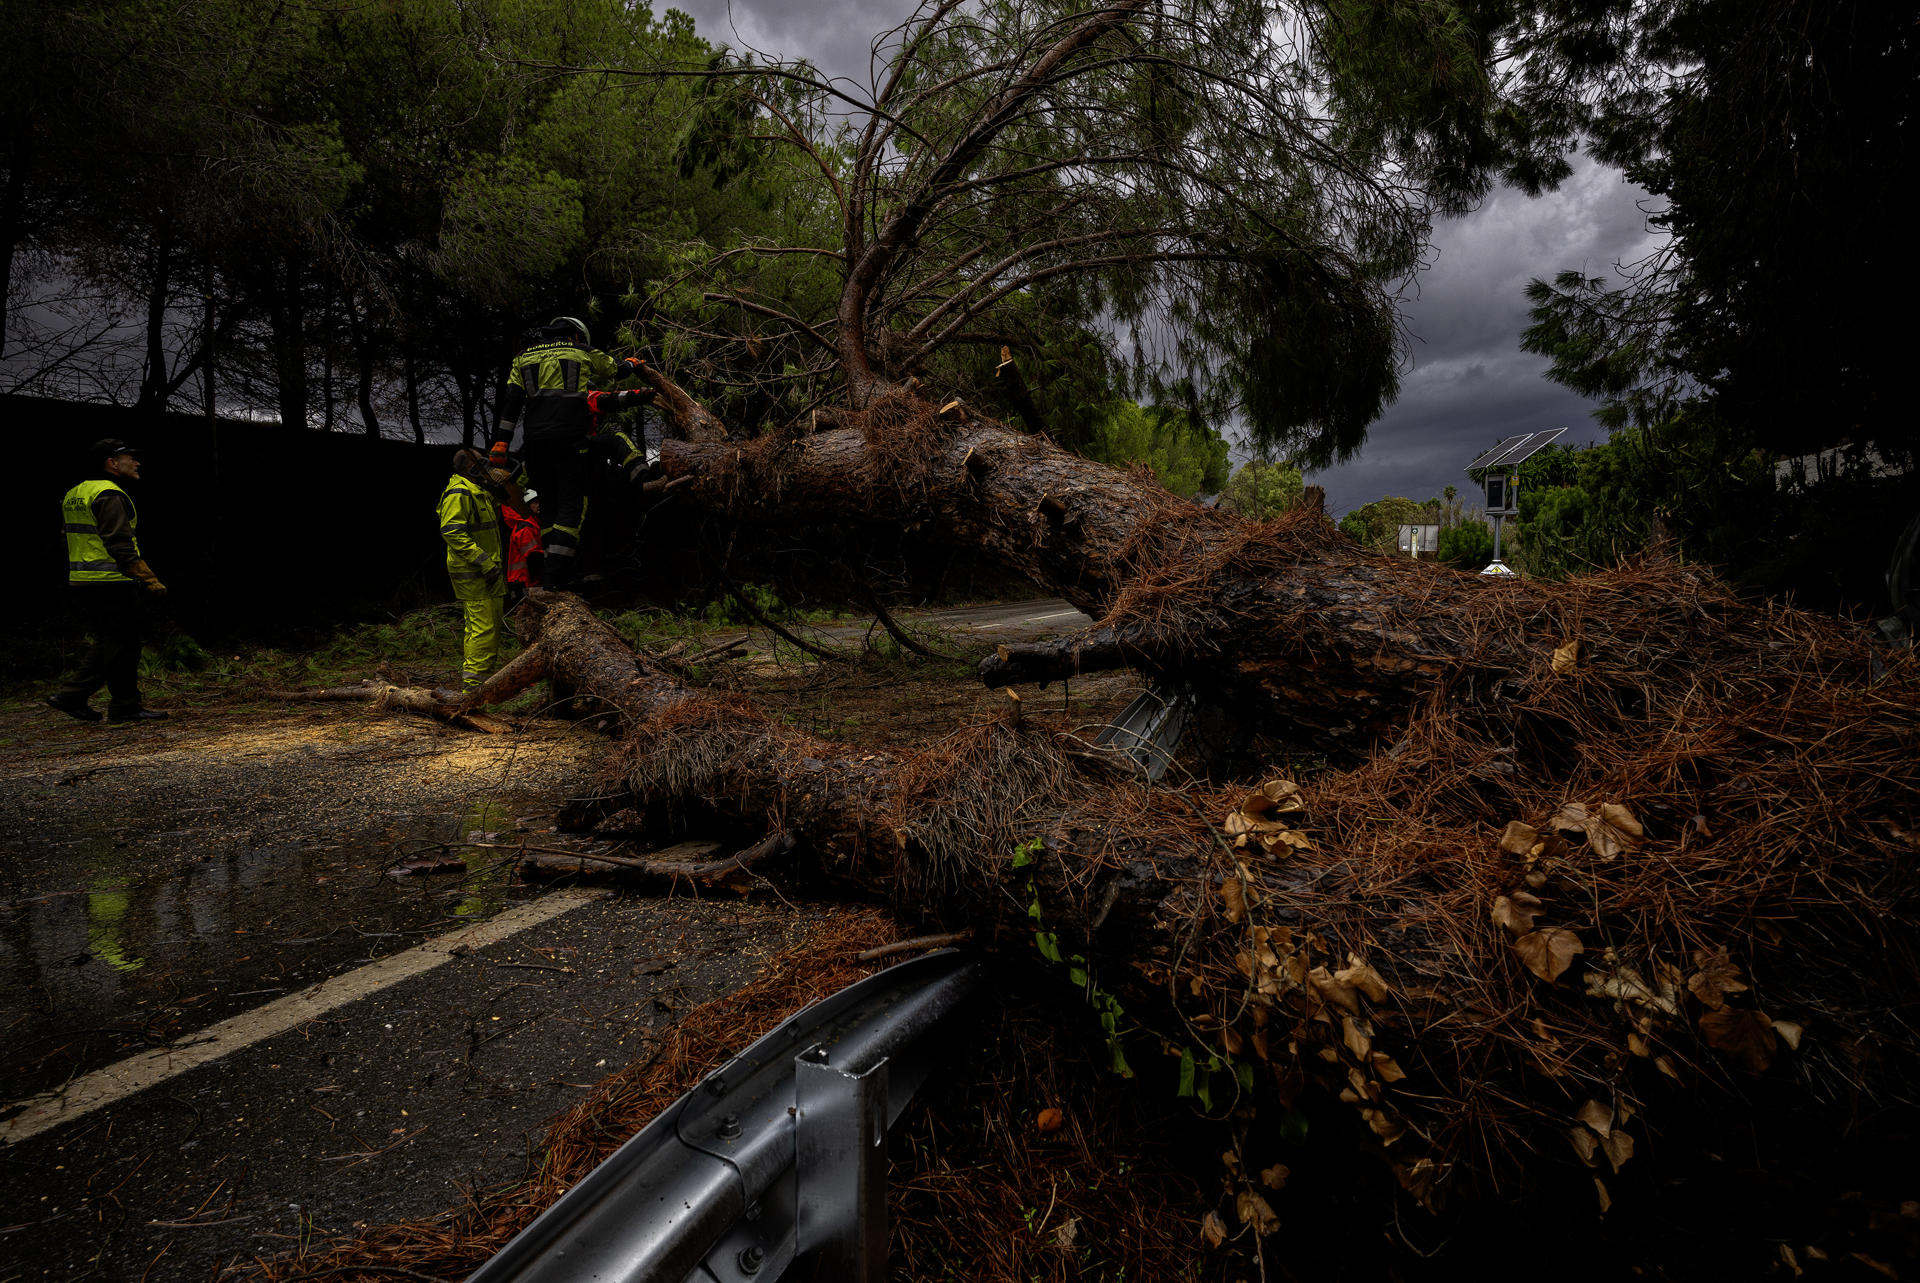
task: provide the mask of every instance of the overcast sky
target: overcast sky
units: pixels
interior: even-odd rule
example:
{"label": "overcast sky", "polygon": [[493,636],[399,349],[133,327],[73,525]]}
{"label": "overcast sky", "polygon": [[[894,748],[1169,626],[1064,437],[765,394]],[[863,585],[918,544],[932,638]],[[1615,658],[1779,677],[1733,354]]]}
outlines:
{"label": "overcast sky", "polygon": [[[1592,403],[1541,377],[1546,361],[1520,351],[1517,340],[1527,318],[1523,290],[1529,279],[1577,267],[1597,276],[1646,254],[1655,244],[1645,228],[1644,195],[1607,168],[1587,164],[1556,193],[1535,200],[1513,191],[1497,191],[1472,215],[1435,226],[1432,268],[1418,278],[1402,310],[1412,341],[1399,399],[1372,428],[1367,443],[1354,460],[1308,479],[1326,486],[1332,516],[1389,494],[1425,500],[1449,484],[1465,485],[1461,469],[1478,452],[1505,435],[1566,426],[1565,443],[1583,444],[1605,436],[1591,418]],[[827,72],[867,83],[871,39],[912,12],[912,0],[676,0],[708,41],[788,57],[807,57]]]}

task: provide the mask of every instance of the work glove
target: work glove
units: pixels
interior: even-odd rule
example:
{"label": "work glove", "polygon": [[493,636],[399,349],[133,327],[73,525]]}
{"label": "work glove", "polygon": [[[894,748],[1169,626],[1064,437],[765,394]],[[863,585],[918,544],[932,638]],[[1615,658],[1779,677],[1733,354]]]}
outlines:
{"label": "work glove", "polygon": [[646,362],[639,358],[630,356],[622,360],[619,365],[619,369],[622,374],[631,377],[639,377],[646,366]]}
{"label": "work glove", "polygon": [[167,591],[166,587],[143,559],[136,559],[127,566],[125,573],[141,585],[148,595],[156,599],[165,598]]}
{"label": "work glove", "polygon": [[504,470],[508,467],[508,443],[504,441],[493,443],[489,453],[489,463],[492,467]]}

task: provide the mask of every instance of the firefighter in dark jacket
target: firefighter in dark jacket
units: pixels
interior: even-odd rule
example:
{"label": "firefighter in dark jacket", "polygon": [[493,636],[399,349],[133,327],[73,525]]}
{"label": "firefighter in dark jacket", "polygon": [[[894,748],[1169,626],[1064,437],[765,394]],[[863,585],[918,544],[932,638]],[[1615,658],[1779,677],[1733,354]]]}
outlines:
{"label": "firefighter in dark jacket", "polygon": [[576,318],[559,317],[542,331],[539,340],[514,358],[490,450],[495,466],[504,466],[507,449],[517,427],[524,430],[522,454],[531,479],[542,494],[545,586],[559,592],[569,588],[575,576],[592,475],[591,439],[594,425],[588,397],[595,384],[609,384],[619,373],[636,374],[642,364],[632,357],[620,363],[592,348],[585,324]]}
{"label": "firefighter in dark jacket", "polygon": [[141,467],[137,452],[121,439],[109,438],[96,442],[89,452],[101,475],[72,488],[62,500],[71,599],[93,640],[72,680],[46,701],[52,707],[82,721],[97,722],[102,716],[88,701],[104,685],[109,691],[108,719],[120,723],[165,720],[168,713],[144,708],[138,685],[138,665],[141,651],[140,620],[143,599],[163,599],[167,590],[145,561],[138,540],[138,510],[121,483],[139,479]]}

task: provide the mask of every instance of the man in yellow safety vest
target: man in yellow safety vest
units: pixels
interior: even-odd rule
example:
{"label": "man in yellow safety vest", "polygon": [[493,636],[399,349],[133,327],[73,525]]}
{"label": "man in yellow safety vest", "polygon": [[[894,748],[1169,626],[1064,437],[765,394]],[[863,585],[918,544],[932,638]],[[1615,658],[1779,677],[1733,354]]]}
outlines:
{"label": "man in yellow safety vest", "polygon": [[90,454],[102,475],[73,487],[62,499],[71,599],[93,640],[72,680],[46,701],[52,707],[82,721],[98,722],[102,715],[90,706],[90,698],[104,685],[109,691],[108,719],[117,723],[165,720],[168,713],[143,708],[138,682],[141,600],[164,598],[167,589],[143,559],[137,536],[138,512],[121,482],[139,480],[141,466],[137,451],[119,438],[107,438],[93,444]]}
{"label": "man in yellow safety vest", "polygon": [[438,504],[439,529],[447,548],[447,567],[455,595],[463,607],[463,687],[470,690],[479,686],[495,667],[504,620],[504,601],[507,585],[502,516],[498,501],[483,482],[488,460],[473,449],[455,451],[452,474]]}

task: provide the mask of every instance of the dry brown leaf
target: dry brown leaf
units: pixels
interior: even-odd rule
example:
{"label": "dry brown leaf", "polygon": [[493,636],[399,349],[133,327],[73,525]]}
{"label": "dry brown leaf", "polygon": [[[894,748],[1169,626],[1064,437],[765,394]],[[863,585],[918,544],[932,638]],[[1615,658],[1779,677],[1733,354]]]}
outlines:
{"label": "dry brown leaf", "polygon": [[1540,899],[1528,892],[1515,892],[1512,896],[1498,896],[1493,903],[1492,921],[1516,937],[1527,934],[1534,929],[1534,919],[1542,910]]}
{"label": "dry brown leaf", "polygon": [[1300,786],[1291,780],[1281,778],[1266,782],[1262,787],[1262,792],[1274,805],[1274,809],[1282,813],[1305,810],[1306,803]]}
{"label": "dry brown leaf", "polygon": [[1600,807],[1600,819],[1615,829],[1636,839],[1644,838],[1644,828],[1625,805],[1609,802],[1603,802]]}
{"label": "dry brown leaf", "polygon": [[1610,1210],[1611,1204],[1610,1194],[1603,1180],[1596,1176],[1594,1180],[1600,1212],[1603,1216]]}
{"label": "dry brown leaf", "polygon": [[1529,887],[1535,890],[1544,888],[1548,879],[1547,874],[1543,871],[1536,871],[1526,874],[1524,880]]}
{"label": "dry brown leaf", "polygon": [[1374,1083],[1358,1068],[1349,1066],[1347,1072],[1350,1086],[1357,1099],[1379,1100],[1380,1096],[1380,1088]]}
{"label": "dry brown leaf", "polygon": [[[1586,835],[1591,850],[1602,859],[1615,859],[1621,852],[1639,844],[1643,836],[1643,828],[1626,807],[1615,803],[1601,803],[1597,812],[1578,802],[1562,804],[1550,822],[1550,827],[1563,833],[1577,832]],[[1543,848],[1543,856],[1554,854]]]}
{"label": "dry brown leaf", "polygon": [[1222,1048],[1229,1056],[1238,1056],[1245,1047],[1245,1038],[1239,1031],[1229,1024],[1220,1030],[1220,1040]]}
{"label": "dry brown leaf", "polygon": [[1078,1241],[1078,1227],[1081,1219],[1077,1217],[1069,1217],[1056,1228],[1053,1237],[1053,1241],[1056,1246],[1067,1247],[1073,1247]]}
{"label": "dry brown leaf", "polygon": [[1687,988],[1705,1007],[1716,1010],[1724,1006],[1724,995],[1748,991],[1749,986],[1742,981],[1739,967],[1731,959],[1727,949],[1723,947],[1715,951],[1697,950],[1693,952],[1693,961],[1699,970],[1687,980]]}
{"label": "dry brown leaf", "polygon": [[1761,1073],[1771,1065],[1776,1050],[1778,1039],[1771,1022],[1763,1013],[1752,1010],[1723,1008],[1705,1013],[1699,1020],[1699,1028],[1704,1040],[1712,1047],[1751,1073]]}
{"label": "dry brown leaf", "polygon": [[1390,1083],[1404,1080],[1407,1076],[1405,1072],[1391,1056],[1383,1052],[1375,1051],[1371,1057],[1371,1065],[1378,1078],[1383,1082]]}
{"label": "dry brown leaf", "polygon": [[1593,818],[1583,803],[1575,802],[1566,802],[1560,807],[1549,822],[1549,828],[1564,833],[1579,833],[1584,835]]}
{"label": "dry brown leaf", "polygon": [[1848,1255],[1862,1264],[1887,1278],[1896,1280],[1900,1277],[1898,1272],[1893,1266],[1875,1259],[1860,1251],[1852,1251]]}
{"label": "dry brown leaf", "polygon": [[1515,819],[1508,823],[1499,840],[1499,848],[1502,852],[1516,856],[1527,856],[1540,838],[1537,830]]}
{"label": "dry brown leaf", "polygon": [[1371,1050],[1372,1027],[1368,1021],[1349,1016],[1343,1018],[1343,1042],[1356,1059],[1364,1063],[1368,1060]]}
{"label": "dry brown leaf", "polygon": [[1589,970],[1583,979],[1588,996],[1635,1003],[1669,1015],[1679,1015],[1679,997],[1677,987],[1668,983],[1655,990],[1637,970],[1629,966],[1617,965],[1611,971]]}
{"label": "dry brown leaf", "polygon": [[1552,671],[1557,674],[1564,674],[1571,671],[1575,666],[1578,658],[1580,646],[1578,639],[1572,639],[1552,651]]}
{"label": "dry brown leaf", "polygon": [[1058,1108],[1050,1107],[1040,1111],[1036,1119],[1036,1129],[1043,1134],[1051,1133],[1060,1130],[1064,1123],[1064,1112]]}
{"label": "dry brown leaf", "polygon": [[1681,1081],[1679,1073],[1668,1056],[1661,1055],[1655,1057],[1653,1062],[1660,1071],[1677,1082]]}
{"label": "dry brown leaf", "polygon": [[1277,1164],[1261,1171],[1260,1176],[1261,1182],[1269,1188],[1276,1190],[1284,1189],[1287,1180],[1290,1175],[1290,1170],[1286,1165]]}
{"label": "dry brown leaf", "polygon": [[1386,1146],[1393,1144],[1405,1134],[1407,1128],[1396,1116],[1383,1109],[1368,1107],[1360,1111],[1370,1127]]}
{"label": "dry brown leaf", "polygon": [[1223,829],[1227,836],[1237,836],[1248,832],[1252,826],[1248,818],[1238,810],[1227,814],[1223,823]]}
{"label": "dry brown leaf", "polygon": [[1798,1051],[1803,1032],[1803,1026],[1796,1022],[1781,1020],[1776,1020],[1771,1023],[1774,1030],[1792,1051]]}
{"label": "dry brown leaf", "polygon": [[1263,1237],[1273,1234],[1279,1229],[1279,1219],[1271,1207],[1261,1195],[1250,1190],[1243,1190],[1236,1196],[1236,1210],[1242,1223],[1253,1226],[1257,1234]]}
{"label": "dry brown leaf", "polygon": [[1615,1129],[1600,1138],[1600,1148],[1607,1157],[1616,1174],[1633,1153],[1634,1145],[1633,1137],[1623,1130]]}
{"label": "dry brown leaf", "polygon": [[1210,1211],[1202,1218],[1201,1229],[1202,1240],[1211,1248],[1218,1248],[1226,1239],[1228,1232],[1226,1224],[1217,1212]]}
{"label": "dry brown leaf", "polygon": [[1606,1137],[1613,1128],[1613,1111],[1611,1107],[1603,1104],[1596,1099],[1588,1099],[1577,1112],[1575,1117],[1585,1124],[1601,1137]]}
{"label": "dry brown leaf", "polygon": [[1378,971],[1354,954],[1348,954],[1349,965],[1333,975],[1336,982],[1352,985],[1373,1002],[1383,1002],[1390,991]]}
{"label": "dry brown leaf", "polygon": [[1225,915],[1229,923],[1237,924],[1245,918],[1247,905],[1245,884],[1240,878],[1231,878],[1224,881],[1219,892],[1225,905]]}
{"label": "dry brown leaf", "polygon": [[1647,1039],[1640,1034],[1629,1032],[1627,1041],[1629,1051],[1637,1057],[1645,1058],[1651,1055],[1651,1045]]}
{"label": "dry brown leaf", "polygon": [[[1307,974],[1306,979],[1321,996],[1325,1000],[1355,1014],[1359,1014],[1359,1004],[1356,990],[1351,984],[1330,973],[1324,965],[1313,967]],[[1342,976],[1348,974],[1343,969]]]}
{"label": "dry brown leaf", "polygon": [[1533,932],[1514,941],[1513,946],[1525,965],[1539,977],[1550,982],[1554,981],[1568,969],[1574,957],[1584,952],[1584,945],[1572,931],[1562,928],[1548,928]]}
{"label": "dry brown leaf", "polygon": [[1589,1128],[1577,1126],[1569,1129],[1569,1136],[1575,1150],[1585,1165],[1592,1167],[1597,1164],[1597,1155],[1599,1148],[1599,1139]]}

